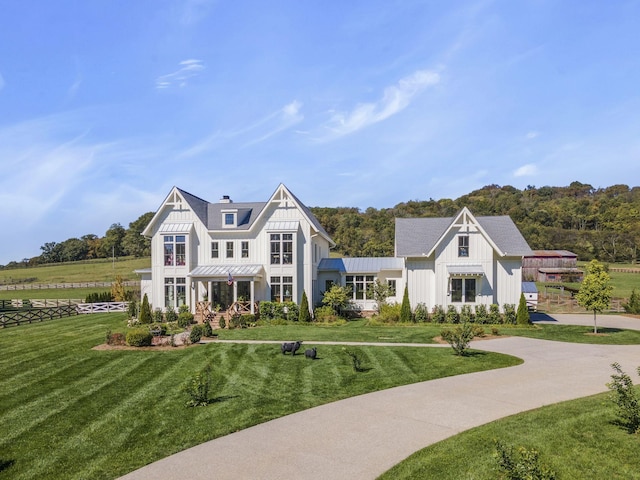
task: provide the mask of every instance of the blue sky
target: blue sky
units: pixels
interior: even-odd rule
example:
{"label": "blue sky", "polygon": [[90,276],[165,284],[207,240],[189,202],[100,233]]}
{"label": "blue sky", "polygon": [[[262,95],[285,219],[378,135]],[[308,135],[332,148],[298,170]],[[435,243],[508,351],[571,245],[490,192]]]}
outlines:
{"label": "blue sky", "polygon": [[2,231],[0,264],[41,254],[40,245],[92,233],[102,236],[113,222],[126,226],[145,212],[155,210],[174,185],[212,202],[227,194],[237,201],[264,201],[284,182],[307,206],[391,207],[402,201],[455,198],[485,185],[564,186],[576,180],[599,188],[615,184],[637,185],[640,177],[640,1],[616,0],[331,1],[115,0],[68,1],[27,0],[4,3],[0,20],[0,190]]}

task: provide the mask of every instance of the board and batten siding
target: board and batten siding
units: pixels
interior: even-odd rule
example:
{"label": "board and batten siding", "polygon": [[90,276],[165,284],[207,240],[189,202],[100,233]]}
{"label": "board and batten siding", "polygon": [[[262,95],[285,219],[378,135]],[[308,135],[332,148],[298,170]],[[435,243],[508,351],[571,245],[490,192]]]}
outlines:
{"label": "board and batten siding", "polygon": [[[434,267],[434,261],[425,259],[411,258],[406,260],[406,279],[409,296],[412,309],[415,309],[418,304],[423,303],[431,310],[435,296]],[[400,302],[402,302],[402,295],[404,294],[399,292]],[[404,284],[402,288],[404,292]]]}
{"label": "board and batten siding", "polygon": [[497,259],[496,264],[496,284],[497,297],[494,302],[502,307],[506,304],[511,304],[517,306],[519,302],[522,289],[522,279],[521,258],[506,257]]}

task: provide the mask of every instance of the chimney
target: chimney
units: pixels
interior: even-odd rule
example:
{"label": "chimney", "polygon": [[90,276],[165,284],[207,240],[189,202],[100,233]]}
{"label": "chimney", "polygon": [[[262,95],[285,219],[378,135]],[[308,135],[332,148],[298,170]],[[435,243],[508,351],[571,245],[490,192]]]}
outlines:
{"label": "chimney", "polygon": [[229,195],[223,195],[221,199],[220,198],[220,203],[232,203],[232,200],[231,200]]}

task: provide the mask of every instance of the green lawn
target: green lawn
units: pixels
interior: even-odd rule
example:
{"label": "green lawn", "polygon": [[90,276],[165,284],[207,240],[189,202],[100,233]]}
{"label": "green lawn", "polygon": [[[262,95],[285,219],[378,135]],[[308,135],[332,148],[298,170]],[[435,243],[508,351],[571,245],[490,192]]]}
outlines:
{"label": "green lawn", "polygon": [[640,479],[640,436],[629,434],[616,424],[616,409],[606,393],[594,396],[557,404],[510,417],[467,431],[419,451],[381,476],[380,480],[413,479],[419,478],[445,480],[473,479],[478,480],[491,480],[499,478],[494,457],[496,440],[511,446],[537,450],[540,454],[540,461],[555,471],[558,479],[599,480],[603,479],[620,480]]}
{"label": "green lawn", "polygon": [[[319,346],[319,360],[311,361],[302,356],[282,356],[278,345],[210,344],[166,351],[96,351],[91,348],[103,342],[107,330],[124,331],[125,315],[104,314],[73,317],[0,330],[0,478],[24,479],[39,478],[114,478],[146,464],[205,441],[284,415],[343,398],[390,387],[452,375],[519,364],[519,360],[508,356],[481,352],[469,357],[455,357],[450,348],[355,347],[363,356],[366,372],[355,374],[348,357],[340,346]],[[214,365],[214,402],[207,407],[189,408],[184,406],[187,398],[179,386],[209,363]],[[336,334],[358,329],[356,324],[333,332],[333,340],[343,339]],[[298,327],[297,333],[305,331],[305,341],[314,327]]]}

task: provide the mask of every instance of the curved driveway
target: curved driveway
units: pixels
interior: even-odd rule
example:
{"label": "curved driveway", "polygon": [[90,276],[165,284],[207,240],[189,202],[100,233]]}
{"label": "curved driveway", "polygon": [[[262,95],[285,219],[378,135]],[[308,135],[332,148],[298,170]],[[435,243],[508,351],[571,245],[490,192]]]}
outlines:
{"label": "curved driveway", "polygon": [[[417,450],[468,429],[507,416],[546,405],[606,391],[612,370],[610,364],[617,361],[632,376],[640,364],[640,346],[611,346],[572,344],[515,337],[473,342],[472,348],[514,355],[525,360],[520,366],[451,377],[394,388],[330,403],[255,426],[202,444],[156,462],[122,477],[128,480],[155,479],[272,479],[293,478],[316,479],[370,479],[375,478]],[[640,319],[599,316],[598,326],[640,329]],[[553,322],[592,325],[594,319],[588,315],[554,315]]]}

